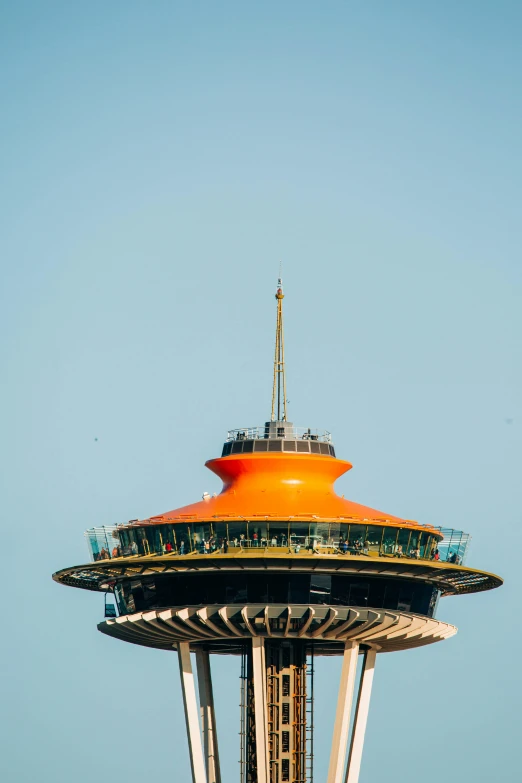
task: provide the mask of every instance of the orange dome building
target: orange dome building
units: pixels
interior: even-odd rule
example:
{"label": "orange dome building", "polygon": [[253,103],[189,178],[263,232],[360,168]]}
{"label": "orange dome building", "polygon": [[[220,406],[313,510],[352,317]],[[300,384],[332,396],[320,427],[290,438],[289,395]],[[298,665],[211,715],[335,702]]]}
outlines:
{"label": "orange dome building", "polygon": [[[341,655],[343,659],[327,783],[358,783],[376,654],[431,644],[456,634],[456,628],[436,618],[439,597],[492,589],[503,583],[499,577],[464,565],[470,536],[460,531],[431,527],[390,515],[337,496],[333,483],[352,466],[336,457],[330,433],[295,427],[287,421],[283,326],[283,291],[280,279],[277,291],[277,321],[271,420],[260,427],[229,431],[221,456],[205,463],[224,483],[220,494],[145,520],[134,520],[125,525],[86,531],[93,562],[59,571],[53,578],[63,584],[114,595],[117,608],[106,601],[106,618],[98,627],[103,633],[132,643],[178,652],[193,783],[221,783],[210,666],[211,654],[233,654],[241,657],[241,783],[307,783],[313,776],[313,660],[317,655]],[[199,710],[190,653],[196,655]],[[352,701],[357,688],[357,704],[353,726],[349,732]],[[356,678],[357,655],[363,654],[362,674]]]}

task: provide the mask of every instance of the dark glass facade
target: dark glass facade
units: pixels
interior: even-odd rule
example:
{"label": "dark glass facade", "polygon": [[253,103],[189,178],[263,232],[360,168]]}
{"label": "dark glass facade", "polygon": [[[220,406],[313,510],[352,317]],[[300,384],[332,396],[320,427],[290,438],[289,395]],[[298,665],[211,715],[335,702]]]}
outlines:
{"label": "dark glass facade", "polygon": [[209,574],[178,574],[125,580],[117,585],[115,592],[120,614],[126,614],[153,609],[161,609],[173,607],[238,604],[292,604],[344,606],[395,610],[433,616],[439,592],[431,585],[404,579],[304,573],[300,574],[278,573],[262,574],[221,572]]}
{"label": "dark glass facade", "polygon": [[[233,552],[234,548],[283,548],[287,550],[305,549],[338,551],[342,553],[372,556],[407,557],[419,559],[431,559],[437,551],[442,536],[435,536],[428,530],[394,527],[375,524],[360,524],[344,522],[272,521],[245,521],[229,522],[194,522],[171,524],[167,523],[121,528],[116,529],[117,542],[99,542],[95,533],[87,532],[93,559],[115,556],[182,554],[198,553],[207,554],[223,550],[225,543],[228,551]],[[455,551],[459,551],[459,563],[463,556],[455,545]]]}

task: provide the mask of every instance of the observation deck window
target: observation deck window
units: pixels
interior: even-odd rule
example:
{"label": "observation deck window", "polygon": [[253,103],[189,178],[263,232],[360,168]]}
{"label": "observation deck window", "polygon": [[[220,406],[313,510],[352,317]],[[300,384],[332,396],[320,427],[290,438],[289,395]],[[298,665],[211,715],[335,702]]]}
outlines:
{"label": "observation deck window", "polygon": [[163,575],[124,580],[114,591],[120,614],[174,607],[216,605],[271,604],[325,605],[397,610],[433,616],[439,592],[435,586],[419,582],[410,582],[404,579],[378,577],[372,578],[353,575],[328,575],[275,573],[263,574],[204,573]]}
{"label": "observation deck window", "polygon": [[234,521],[139,524],[92,528],[85,533],[92,561],[124,557],[231,553],[236,549],[283,550],[291,555],[307,551],[367,557],[409,558],[453,563],[459,565],[465,562],[470,536],[464,532],[445,528],[426,528],[385,525],[374,521],[368,523],[343,521],[320,522],[292,519],[284,521],[267,519]]}

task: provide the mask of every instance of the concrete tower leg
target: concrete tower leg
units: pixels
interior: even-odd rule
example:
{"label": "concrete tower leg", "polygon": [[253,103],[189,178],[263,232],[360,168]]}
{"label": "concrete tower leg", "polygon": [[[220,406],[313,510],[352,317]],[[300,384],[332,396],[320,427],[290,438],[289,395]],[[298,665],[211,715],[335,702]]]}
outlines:
{"label": "concrete tower leg", "polygon": [[359,779],[365,733],[367,723],[372,686],[375,666],[376,654],[376,650],[368,650],[364,656],[364,660],[359,687],[358,697],[352,734],[349,758],[345,781],[345,783],[358,783]]}
{"label": "concrete tower leg", "polygon": [[346,642],[344,651],[341,676],[334,728],[327,783],[342,783],[347,750],[350,718],[356,675],[357,661],[359,649],[359,644],[352,642]]}
{"label": "concrete tower leg", "polygon": [[252,664],[253,674],[254,696],[255,734],[256,751],[257,783],[269,783],[268,752],[266,701],[266,671],[264,641],[263,637],[252,637]]}
{"label": "concrete tower leg", "polygon": [[208,651],[201,649],[196,649],[196,661],[199,695],[204,754],[206,762],[207,783],[221,783],[214,702],[210,665],[210,657]]}
{"label": "concrete tower leg", "polygon": [[193,783],[207,783],[200,729],[195,686],[191,660],[189,642],[178,642],[178,658],[185,716]]}

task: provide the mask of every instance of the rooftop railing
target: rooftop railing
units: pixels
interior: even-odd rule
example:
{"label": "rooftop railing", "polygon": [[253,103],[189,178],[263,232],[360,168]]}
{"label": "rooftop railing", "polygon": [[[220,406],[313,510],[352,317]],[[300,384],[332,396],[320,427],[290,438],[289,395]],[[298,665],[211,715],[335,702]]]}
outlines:
{"label": "rooftop railing", "polygon": [[244,428],[229,430],[227,434],[227,441],[267,439],[278,438],[317,441],[327,443],[332,443],[332,434],[325,430],[320,430],[302,427],[296,427],[285,422],[271,423],[269,428],[266,424],[258,427]]}

